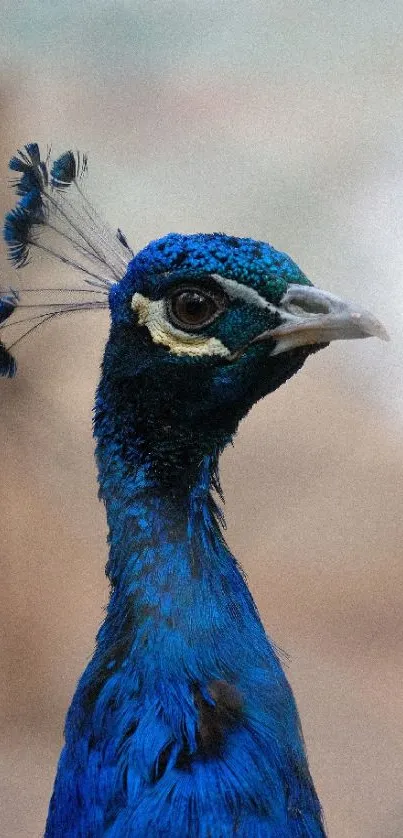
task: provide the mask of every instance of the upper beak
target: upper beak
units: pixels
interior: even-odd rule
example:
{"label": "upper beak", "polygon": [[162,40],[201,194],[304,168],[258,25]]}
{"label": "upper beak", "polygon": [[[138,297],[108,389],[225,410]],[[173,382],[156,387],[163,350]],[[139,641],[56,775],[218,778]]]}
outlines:
{"label": "upper beak", "polygon": [[375,336],[383,340],[389,340],[389,336],[380,322],[367,311],[354,304],[346,302],[332,294],[323,291],[313,286],[292,284],[288,288],[278,307],[278,311],[285,321],[280,326],[262,333],[254,339],[254,343],[270,338],[275,340],[276,344],[271,354],[276,355],[297,347],[318,344],[325,344],[334,340],[364,338]]}

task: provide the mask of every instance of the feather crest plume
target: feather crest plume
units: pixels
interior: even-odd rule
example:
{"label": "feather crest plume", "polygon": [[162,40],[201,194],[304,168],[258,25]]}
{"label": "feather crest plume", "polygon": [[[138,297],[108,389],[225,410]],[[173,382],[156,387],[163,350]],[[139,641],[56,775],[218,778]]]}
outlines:
{"label": "feather crest plume", "polygon": [[[16,175],[11,184],[18,198],[17,206],[6,215],[3,232],[10,259],[17,269],[24,267],[35,249],[77,270],[81,275],[80,287],[46,288],[27,288],[0,294],[0,327],[2,340],[0,344],[0,376],[14,376],[16,369],[16,363],[9,350],[46,321],[62,314],[108,307],[107,292],[125,273],[133,253],[123,233],[118,229],[115,233],[100,217],[86,196],[82,182],[88,167],[87,155],[68,150],[51,163],[49,151],[43,160],[37,143],[29,143],[10,160],[9,167]],[[11,317],[17,308],[27,310],[21,318]],[[5,328],[12,337],[7,347],[3,339]]]}

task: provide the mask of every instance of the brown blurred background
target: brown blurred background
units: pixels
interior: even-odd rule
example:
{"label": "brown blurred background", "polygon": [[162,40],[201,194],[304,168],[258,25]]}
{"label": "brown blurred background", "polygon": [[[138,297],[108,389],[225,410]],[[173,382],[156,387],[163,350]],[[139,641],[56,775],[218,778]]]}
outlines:
{"label": "brown blurred background", "polygon": [[[301,713],[313,773],[324,806],[330,838],[397,838],[403,835],[402,492],[403,443],[402,330],[402,187],[403,65],[400,51],[403,7],[396,2],[302,0],[298,2],[215,0],[64,2],[3,1],[0,5],[1,209],[13,204],[7,185],[7,158],[29,140],[51,143],[56,154],[70,147],[90,152],[89,191],[112,225],[122,227],[135,249],[167,231],[221,231],[264,239],[290,253],[315,283],[367,305],[385,322],[393,342],[338,343],[309,360],[299,375],[257,407],[241,428],[235,448],[227,452],[222,462],[230,545],[243,564],[269,633],[289,655],[288,670]],[[19,377],[0,383],[1,484],[1,635],[0,770],[1,834],[9,838],[41,836],[61,741],[64,716],[78,676],[90,655],[107,596],[103,568],[106,556],[104,512],[97,500],[90,411],[108,325],[107,314],[88,313],[44,327],[18,349]],[[58,281],[58,269],[37,260],[17,275],[7,262],[3,250],[1,286]]]}

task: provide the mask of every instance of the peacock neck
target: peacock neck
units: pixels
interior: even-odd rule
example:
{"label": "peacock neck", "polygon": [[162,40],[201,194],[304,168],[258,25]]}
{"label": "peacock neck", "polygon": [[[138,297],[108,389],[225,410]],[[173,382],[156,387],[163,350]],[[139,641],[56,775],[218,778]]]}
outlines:
{"label": "peacock neck", "polygon": [[[218,511],[210,493],[216,478],[217,450],[207,453],[197,461],[188,456],[189,469],[171,467],[171,485],[167,480],[167,470],[161,474],[131,410],[127,411],[127,400],[109,401],[105,380],[99,389],[95,416],[100,492],[107,509],[110,550],[107,572],[111,583],[111,593],[105,620],[98,634],[95,652],[80,680],[67,717],[66,738],[48,822],[47,836],[63,834],[58,822],[64,805],[72,825],[69,835],[109,835],[108,825],[118,814],[116,835],[152,835],[158,821],[161,835],[189,835],[190,819],[164,804],[167,789],[186,789],[184,799],[197,800],[198,789],[212,817],[208,834],[216,833],[217,824],[227,824],[222,834],[233,834],[235,813],[246,820],[242,834],[261,834],[261,823],[274,822],[269,834],[322,836],[319,807],[307,767],[295,703],[279,661],[265,633],[240,570],[222,538]],[[83,800],[79,813],[84,827],[78,830],[71,800]],[[309,832],[302,827],[301,811],[313,827]],[[142,811],[141,821],[125,821],[127,812],[134,818]],[[250,817],[256,817],[260,831],[255,833]],[[172,813],[180,819],[172,827]],[[166,452],[171,441],[164,439]]]}
{"label": "peacock neck", "polygon": [[[185,457],[188,469],[171,467],[171,481],[163,471],[161,480],[149,445],[145,445],[136,422],[136,414],[125,410],[127,399],[118,410],[105,399],[105,388],[101,386],[98,396],[95,424],[100,490],[107,511],[110,550],[107,571],[111,584],[111,595],[105,623],[101,631],[101,647],[112,646],[114,656],[118,647],[120,660],[128,656],[136,659],[137,671],[141,660],[148,668],[151,660],[154,677],[166,679],[185,670],[197,681],[227,676],[234,662],[226,659],[226,637],[236,635],[249,654],[251,636],[265,644],[264,633],[252,599],[236,562],[225,544],[220,527],[220,512],[212,496],[212,487],[217,487],[217,450],[206,454],[197,462],[190,456]],[[214,659],[214,651],[219,649],[219,658]]]}

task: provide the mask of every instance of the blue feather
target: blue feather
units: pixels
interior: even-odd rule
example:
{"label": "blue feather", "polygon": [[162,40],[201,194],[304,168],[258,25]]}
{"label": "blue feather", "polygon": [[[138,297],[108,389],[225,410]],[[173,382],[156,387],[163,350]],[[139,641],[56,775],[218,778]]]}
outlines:
{"label": "blue feather", "polygon": [[0,295],[0,324],[7,320],[14,311],[18,303],[19,299],[19,295],[17,291],[11,288],[9,291]]}
{"label": "blue feather", "polygon": [[23,267],[28,261],[30,245],[34,244],[34,238],[33,227],[36,225],[43,225],[45,222],[45,213],[42,201],[41,192],[37,187],[32,187],[21,199],[14,209],[6,215],[3,232],[4,238],[8,247],[9,257],[14,263],[17,268]]}
{"label": "blue feather", "polygon": [[[20,176],[11,183],[20,200],[15,209],[5,217],[4,237],[9,249],[9,257],[18,268],[26,264],[32,245],[92,278],[85,280],[93,285],[109,287],[123,276],[133,253],[121,231],[113,233],[99,217],[81,189],[80,180],[87,170],[87,156],[67,151],[54,161],[49,170],[49,153],[46,160],[41,160],[39,148],[36,143],[29,143],[10,160],[9,167]],[[66,199],[65,192],[73,183],[75,188]]]}
{"label": "blue feather", "polygon": [[30,143],[25,145],[23,151],[18,151],[18,154],[14,156],[10,159],[9,166],[10,169],[18,172],[26,172],[34,168],[38,168],[41,164],[41,159],[38,143]]}
{"label": "blue feather", "polygon": [[47,163],[41,160],[40,155],[39,148],[36,143],[30,143],[25,146],[23,151],[19,151],[17,156],[12,157],[9,163],[9,168],[13,171],[17,172],[23,176],[12,183],[18,196],[24,196],[32,190],[38,190],[42,192],[49,182]]}
{"label": "blue feather", "polygon": [[[0,296],[0,324],[4,323],[12,314],[18,304],[19,296],[17,292],[10,288],[10,291]],[[14,377],[17,368],[15,359],[1,341],[0,344],[0,377]]]}
{"label": "blue feather", "polygon": [[61,155],[58,159],[53,162],[50,174],[52,185],[59,189],[63,189],[69,186],[72,182],[86,174],[88,163],[87,155],[81,155],[78,151],[75,155],[73,151],[69,150]]}
{"label": "blue feather", "polygon": [[7,377],[12,378],[15,376],[17,367],[15,360],[11,354],[3,344],[4,343],[0,342],[0,377]]}

